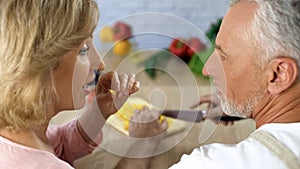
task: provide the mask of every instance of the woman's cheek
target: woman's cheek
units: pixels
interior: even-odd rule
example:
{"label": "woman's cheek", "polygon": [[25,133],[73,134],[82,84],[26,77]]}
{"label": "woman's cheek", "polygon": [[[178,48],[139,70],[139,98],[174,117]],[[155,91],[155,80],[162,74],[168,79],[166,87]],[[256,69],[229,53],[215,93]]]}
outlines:
{"label": "woman's cheek", "polygon": [[72,84],[72,91],[73,103],[74,109],[81,109],[85,104],[85,97],[86,97],[88,93],[85,89],[86,81],[88,76],[90,65],[90,63],[88,59],[77,59],[77,61],[76,61],[73,73]]}

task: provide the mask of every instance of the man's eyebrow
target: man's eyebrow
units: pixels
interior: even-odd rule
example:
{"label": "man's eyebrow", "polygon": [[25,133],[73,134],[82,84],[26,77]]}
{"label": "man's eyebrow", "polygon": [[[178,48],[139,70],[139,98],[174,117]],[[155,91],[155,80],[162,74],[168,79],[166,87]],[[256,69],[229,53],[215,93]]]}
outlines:
{"label": "man's eyebrow", "polygon": [[227,53],[223,50],[221,46],[220,46],[215,43],[214,48],[219,51],[226,56],[227,56]]}

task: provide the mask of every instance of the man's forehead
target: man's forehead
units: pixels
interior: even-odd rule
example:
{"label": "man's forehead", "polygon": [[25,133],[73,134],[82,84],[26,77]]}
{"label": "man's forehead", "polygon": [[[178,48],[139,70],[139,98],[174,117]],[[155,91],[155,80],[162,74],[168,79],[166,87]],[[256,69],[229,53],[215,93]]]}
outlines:
{"label": "man's forehead", "polygon": [[238,38],[239,39],[245,34],[246,30],[246,29],[250,28],[252,22],[254,18],[254,13],[257,8],[257,6],[256,2],[250,1],[252,2],[246,1],[243,1],[239,2],[235,5],[229,8],[229,10],[223,19],[221,27],[216,40],[216,44],[225,50],[226,48],[225,46],[231,41]]}
{"label": "man's forehead", "polygon": [[254,18],[254,14],[258,7],[257,3],[253,1],[242,1],[240,2],[239,2],[235,5],[229,8],[228,12],[227,13],[224,18],[223,22],[224,22],[232,29],[239,28],[242,26],[250,25],[252,22]]}

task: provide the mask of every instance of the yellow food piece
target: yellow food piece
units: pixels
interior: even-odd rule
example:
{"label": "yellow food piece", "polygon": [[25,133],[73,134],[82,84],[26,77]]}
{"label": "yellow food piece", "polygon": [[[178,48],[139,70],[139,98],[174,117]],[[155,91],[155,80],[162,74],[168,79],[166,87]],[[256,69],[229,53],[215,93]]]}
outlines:
{"label": "yellow food piece", "polygon": [[112,95],[116,95],[118,93],[114,90],[110,89],[109,91]]}
{"label": "yellow food piece", "polygon": [[100,30],[99,37],[101,41],[106,42],[112,42],[113,40],[113,31],[111,27],[105,26],[107,27],[104,27]]}
{"label": "yellow food piece", "polygon": [[[146,106],[150,108],[154,107],[147,102],[141,99],[129,98],[121,108],[116,114],[123,121],[124,125],[124,129],[128,131],[130,119],[133,115],[135,110],[141,110]],[[173,124],[173,120],[169,118],[161,115],[159,119],[161,123],[164,119],[167,121],[169,127]]]}
{"label": "yellow food piece", "polygon": [[131,49],[131,43],[127,40],[121,40],[123,41],[119,41],[115,43],[113,47],[113,51],[116,56],[123,56],[129,53]]}
{"label": "yellow food piece", "polygon": [[130,119],[133,115],[135,110],[142,110],[142,108],[146,105],[138,104],[129,104],[127,101],[117,113],[117,115],[123,119],[124,120],[129,121]]}
{"label": "yellow food piece", "polygon": [[123,120],[124,124],[124,129],[128,131],[129,127],[129,120]]}

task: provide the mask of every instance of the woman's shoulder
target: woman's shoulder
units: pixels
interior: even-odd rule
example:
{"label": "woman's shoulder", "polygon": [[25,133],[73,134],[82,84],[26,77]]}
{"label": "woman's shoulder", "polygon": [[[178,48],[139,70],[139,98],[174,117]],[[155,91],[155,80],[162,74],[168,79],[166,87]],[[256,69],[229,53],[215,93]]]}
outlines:
{"label": "woman's shoulder", "polygon": [[69,164],[61,160],[51,153],[46,151],[40,150],[22,145],[11,141],[5,138],[0,136],[0,158],[1,168],[4,169],[18,168],[29,169],[35,169],[41,168],[42,165],[45,169],[49,168],[54,169],[74,169]]}

